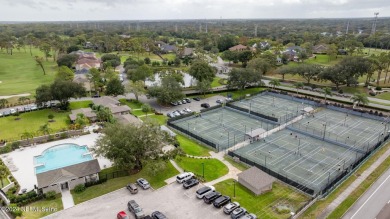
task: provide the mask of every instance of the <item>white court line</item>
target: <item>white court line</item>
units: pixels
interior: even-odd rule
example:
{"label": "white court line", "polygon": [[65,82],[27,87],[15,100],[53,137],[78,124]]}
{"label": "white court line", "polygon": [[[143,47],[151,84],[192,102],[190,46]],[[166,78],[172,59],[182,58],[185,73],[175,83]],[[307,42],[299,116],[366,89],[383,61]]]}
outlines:
{"label": "white court line", "polygon": [[354,218],[354,217],[361,209],[372,197],[381,187],[390,177],[390,174],[376,189],[368,198],[359,208],[352,216],[351,219]]}

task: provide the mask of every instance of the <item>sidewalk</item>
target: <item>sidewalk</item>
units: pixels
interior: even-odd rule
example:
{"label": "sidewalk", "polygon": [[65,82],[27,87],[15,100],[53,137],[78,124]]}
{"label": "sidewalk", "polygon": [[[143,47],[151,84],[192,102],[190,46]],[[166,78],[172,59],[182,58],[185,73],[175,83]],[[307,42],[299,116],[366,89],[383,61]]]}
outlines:
{"label": "sidewalk", "polygon": [[66,209],[74,206],[74,203],[73,198],[71,194],[69,189],[66,189],[61,191],[62,197],[63,208]]}
{"label": "sidewalk", "polygon": [[237,174],[241,173],[241,170],[240,170],[235,167],[230,163],[224,159],[225,153],[224,151],[223,151],[216,153],[212,151],[210,153],[212,158],[218,159],[219,160],[227,166],[229,170],[228,174],[225,175],[219,178],[209,182],[205,183],[205,185],[213,185],[228,179],[233,179],[237,180]]}
{"label": "sidewalk", "polygon": [[328,207],[324,209],[322,213],[319,215],[318,219],[324,219],[342,203],[356,188],[358,188],[363,181],[380,165],[381,165],[384,160],[389,156],[390,156],[390,149],[388,149],[385,153],[380,156],[374,163],[359,176],[357,178],[349,187],[345,190],[331,203],[330,203]]}

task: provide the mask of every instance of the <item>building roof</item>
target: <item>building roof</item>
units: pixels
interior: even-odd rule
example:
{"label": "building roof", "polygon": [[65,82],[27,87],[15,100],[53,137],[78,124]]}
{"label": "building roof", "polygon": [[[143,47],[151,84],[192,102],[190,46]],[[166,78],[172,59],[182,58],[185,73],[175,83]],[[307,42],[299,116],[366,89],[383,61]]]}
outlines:
{"label": "building roof", "polygon": [[184,48],[184,50],[182,54],[182,56],[191,56],[193,53],[193,48]]}
{"label": "building roof", "polygon": [[328,51],[329,46],[325,44],[318,44],[320,45],[313,46],[313,53],[326,53],[327,49]]}
{"label": "building roof", "polygon": [[246,133],[246,135],[247,135],[253,138],[254,137],[258,136],[266,132],[267,131],[262,128],[258,128],[253,130],[252,130]]}
{"label": "building roof", "polygon": [[127,112],[131,111],[131,108],[128,106],[127,105],[119,106],[112,104],[105,106],[108,107],[110,109],[111,113],[115,114],[120,113]]}
{"label": "building roof", "polygon": [[51,170],[46,172],[40,173],[36,175],[38,184],[38,188],[42,188],[45,187],[66,181],[77,178],[86,176],[100,172],[100,167],[98,162],[97,159],[93,159],[95,160],[92,160],[77,164],[65,167],[59,169]]}
{"label": "building roof", "polygon": [[248,47],[241,44],[234,46],[228,49],[231,51],[237,51],[246,50],[247,48]]}
{"label": "building roof", "polygon": [[72,112],[69,116],[70,120],[73,121],[77,119],[77,115],[81,113],[82,114],[83,114],[88,118],[96,117],[96,113],[91,110],[93,109],[89,108],[83,108],[74,110],[70,111]]}
{"label": "building roof", "polygon": [[[238,174],[237,173],[238,178],[244,181],[250,185],[252,187],[258,190],[263,188],[263,187],[267,186],[275,181],[275,178],[262,171],[256,167],[252,167],[248,169]],[[255,191],[254,191],[252,192],[257,192]]]}
{"label": "building roof", "polygon": [[124,124],[141,124],[142,122],[142,121],[133,115],[131,114],[126,114],[122,115],[114,115],[115,118],[120,122]]}
{"label": "building roof", "polygon": [[95,105],[101,105],[107,107],[110,105],[119,105],[120,103],[119,101],[112,97],[108,96],[103,96],[103,97],[92,99],[92,101],[94,104]]}
{"label": "building roof", "polygon": [[177,50],[176,46],[167,44],[163,44],[165,45],[161,45],[161,50],[165,52],[175,52]]}
{"label": "building roof", "polygon": [[161,125],[160,127],[162,131],[166,131],[169,135],[173,137],[176,136],[176,133],[175,133],[166,126],[165,125]]}
{"label": "building roof", "polygon": [[99,59],[93,58],[82,58],[78,60],[77,60],[76,64],[80,65],[87,64],[91,66],[93,65],[100,64],[101,64],[101,61]]}

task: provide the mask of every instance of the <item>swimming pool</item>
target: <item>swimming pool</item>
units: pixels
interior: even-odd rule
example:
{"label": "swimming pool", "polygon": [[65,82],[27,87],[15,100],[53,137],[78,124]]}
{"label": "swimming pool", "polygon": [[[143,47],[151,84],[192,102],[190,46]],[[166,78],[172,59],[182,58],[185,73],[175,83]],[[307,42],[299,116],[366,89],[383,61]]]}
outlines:
{"label": "swimming pool", "polygon": [[73,165],[88,161],[93,159],[93,157],[86,146],[82,146],[75,144],[60,144],[62,145],[57,145],[49,148],[43,151],[41,155],[34,157],[34,163],[35,173],[37,174],[52,170],[58,169],[64,167]]}

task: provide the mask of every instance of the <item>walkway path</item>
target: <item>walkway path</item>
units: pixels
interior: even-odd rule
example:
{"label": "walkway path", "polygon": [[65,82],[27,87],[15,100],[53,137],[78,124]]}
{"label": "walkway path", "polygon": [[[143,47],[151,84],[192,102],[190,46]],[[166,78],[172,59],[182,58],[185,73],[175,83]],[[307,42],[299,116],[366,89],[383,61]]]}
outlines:
{"label": "walkway path", "polygon": [[362,182],[390,155],[390,149],[388,149],[385,153],[380,156],[374,163],[359,176],[357,178],[346,190],[344,190],[332,203],[331,202],[327,208],[325,208],[318,218],[319,219],[324,219],[333,211],[358,187],[359,187]]}
{"label": "walkway path", "polygon": [[71,194],[69,189],[65,189],[67,190],[62,190],[61,195],[62,193],[62,198],[63,208],[66,209],[74,206],[74,203],[73,198]]}
{"label": "walkway path", "polygon": [[218,159],[219,160],[227,166],[229,170],[228,174],[225,175],[219,178],[209,182],[205,183],[205,185],[213,185],[228,179],[236,179],[237,181],[237,174],[238,174],[242,171],[235,167],[230,163],[224,159],[225,153],[224,151],[223,151],[216,153],[212,151],[210,153],[212,158]]}

